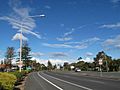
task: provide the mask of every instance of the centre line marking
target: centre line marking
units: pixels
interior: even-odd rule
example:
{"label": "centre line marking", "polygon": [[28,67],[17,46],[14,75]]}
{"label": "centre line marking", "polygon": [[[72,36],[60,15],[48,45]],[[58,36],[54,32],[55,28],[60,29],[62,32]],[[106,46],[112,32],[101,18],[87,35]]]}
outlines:
{"label": "centre line marking", "polygon": [[55,87],[60,90],[64,90],[63,89],[51,82],[39,74],[39,71],[38,74],[37,72],[38,76],[45,80],[47,82]]}
{"label": "centre line marking", "polygon": [[94,90],[89,88],[88,88],[84,86],[83,86],[70,82],[64,80],[51,76],[44,73],[42,74],[45,74],[47,76],[60,81],[70,84],[77,87],[82,88],[86,90]]}

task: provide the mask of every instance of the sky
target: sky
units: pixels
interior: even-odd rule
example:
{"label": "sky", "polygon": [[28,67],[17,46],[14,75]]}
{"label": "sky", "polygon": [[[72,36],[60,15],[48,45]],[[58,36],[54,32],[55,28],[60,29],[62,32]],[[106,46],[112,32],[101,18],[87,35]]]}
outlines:
{"label": "sky", "polygon": [[[103,51],[108,55],[113,57],[111,58],[120,58],[120,4],[120,0],[0,0],[0,58],[2,59],[4,58],[7,47],[14,47],[16,52],[16,56],[18,54],[19,46],[19,41],[21,29],[21,23],[22,25],[23,37],[23,41],[27,41],[29,45],[29,46],[32,50],[30,54],[34,57],[33,58],[42,63],[47,63],[48,60],[55,64],[67,62],[76,62],[79,57],[80,57],[84,58],[82,59],[88,62],[92,62],[97,53],[101,51]],[[36,17],[37,14],[38,15],[43,15],[44,13],[45,17]]]}

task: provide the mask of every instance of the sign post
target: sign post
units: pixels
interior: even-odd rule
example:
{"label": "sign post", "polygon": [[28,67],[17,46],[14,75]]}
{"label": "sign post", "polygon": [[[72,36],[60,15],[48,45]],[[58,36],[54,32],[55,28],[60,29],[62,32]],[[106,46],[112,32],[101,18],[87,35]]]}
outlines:
{"label": "sign post", "polygon": [[21,71],[21,69],[23,65],[23,62],[21,61],[19,61],[18,66],[20,69],[20,73]]}
{"label": "sign post", "polygon": [[102,70],[101,65],[103,64],[102,59],[99,60],[100,70],[100,75],[102,78]]}

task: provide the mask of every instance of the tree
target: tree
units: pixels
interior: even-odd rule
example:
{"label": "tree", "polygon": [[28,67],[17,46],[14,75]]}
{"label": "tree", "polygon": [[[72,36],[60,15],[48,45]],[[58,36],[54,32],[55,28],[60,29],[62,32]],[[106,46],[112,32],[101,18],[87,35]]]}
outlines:
{"label": "tree", "polygon": [[81,60],[83,58],[81,57],[80,57],[76,60]]}
{"label": "tree", "polygon": [[109,67],[110,71],[119,71],[120,69],[120,59],[115,59],[110,63]]}
{"label": "tree", "polygon": [[1,60],[1,64],[4,64],[3,60]]}
{"label": "tree", "polygon": [[68,62],[64,62],[64,66],[63,64],[64,70],[69,70],[70,68],[70,66]]}
{"label": "tree", "polygon": [[[31,61],[29,60],[32,58],[30,54],[31,48],[29,47],[27,42],[24,42],[22,46],[22,53],[21,57],[23,61],[23,63],[24,63],[26,67],[30,65]],[[20,55],[20,52],[19,53]]]}
{"label": "tree", "polygon": [[85,62],[84,61],[81,61],[77,62],[75,66],[77,68],[81,68],[79,69],[84,70],[84,66]]}
{"label": "tree", "polygon": [[57,68],[56,63],[53,67],[54,70]]}
{"label": "tree", "polygon": [[48,70],[52,70],[52,64],[48,59],[48,67],[47,65]]}
{"label": "tree", "polygon": [[9,66],[10,64],[10,69],[12,65],[11,66],[12,62],[11,61],[15,56],[15,54],[14,49],[15,51],[14,47],[9,47],[8,46],[7,51],[5,56],[7,61],[6,62]]}
{"label": "tree", "polygon": [[104,51],[100,51],[102,52],[98,52],[98,53],[94,59],[95,65],[95,66],[99,66],[99,61],[101,58],[103,63],[102,66],[103,70],[108,70],[110,63],[111,61],[112,63],[112,57],[107,55],[107,53],[106,55]]}
{"label": "tree", "polygon": [[41,69],[43,70],[47,70],[47,67],[43,64],[41,64]]}

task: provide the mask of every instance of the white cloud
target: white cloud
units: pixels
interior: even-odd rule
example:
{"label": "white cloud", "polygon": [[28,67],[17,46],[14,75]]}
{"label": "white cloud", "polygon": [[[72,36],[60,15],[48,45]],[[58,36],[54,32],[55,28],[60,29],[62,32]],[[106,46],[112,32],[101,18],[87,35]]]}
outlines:
{"label": "white cloud", "polygon": [[109,47],[118,48],[120,48],[120,35],[119,35],[114,38],[108,39],[103,42],[103,46],[107,47],[105,46]]}
{"label": "white cloud", "polygon": [[56,52],[49,54],[53,57],[67,57],[69,55],[67,53],[61,52]]}
{"label": "white cloud", "polygon": [[72,46],[74,45],[62,44],[53,44],[43,43],[43,47],[44,46],[55,48],[66,48],[79,49],[83,49],[88,47],[85,45],[76,45]]}
{"label": "white cloud", "polygon": [[8,5],[9,3],[9,6],[13,7],[17,7],[21,6],[21,1],[19,0],[9,0]]}
{"label": "white cloud", "polygon": [[120,23],[115,23],[117,24],[105,24],[99,27],[102,28],[108,28],[112,29],[116,28],[120,28]]}
{"label": "white cloud", "polygon": [[70,37],[63,37],[61,38],[55,38],[59,41],[68,41],[73,39]]}
{"label": "white cloud", "polygon": [[64,37],[72,34],[75,30],[73,27],[72,30],[68,32],[64,33]]}
{"label": "white cloud", "polygon": [[92,56],[93,56],[93,53],[89,52],[87,52],[86,55],[87,57]]}
{"label": "white cloud", "polygon": [[120,0],[111,0],[112,3],[119,3],[120,1]]}
{"label": "white cloud", "polygon": [[84,25],[77,27],[77,29],[81,29],[85,27],[87,25]]}
{"label": "white cloud", "polygon": [[64,27],[66,25],[64,24],[60,24],[61,27]]}
{"label": "white cloud", "polygon": [[22,17],[28,17],[29,16],[30,8],[19,8],[19,9],[15,7],[13,9],[15,13]]}
{"label": "white cloud", "polygon": [[55,38],[59,41],[68,41],[73,39],[69,36],[74,32],[74,28],[72,28],[72,30],[68,32],[64,33],[65,34],[61,37]]}
{"label": "white cloud", "polygon": [[94,38],[90,38],[86,40],[84,40],[80,42],[68,42],[60,44],[54,44],[44,43],[41,45],[54,48],[66,48],[79,49],[84,49],[88,47],[90,45],[99,40],[101,40],[99,38],[95,37]]}
{"label": "white cloud", "polygon": [[[19,40],[21,38],[21,34],[19,33],[18,33],[14,35],[12,39],[13,40]],[[28,41],[28,38],[22,35],[22,40],[27,41]]]}
{"label": "white cloud", "polygon": [[80,60],[82,61],[92,63],[94,60],[88,57],[85,57],[87,58]]}
{"label": "white cloud", "polygon": [[80,45],[73,46],[73,48],[78,49],[84,49],[88,47],[87,45],[82,44]]}
{"label": "white cloud", "polygon": [[97,37],[92,37],[94,38],[89,38],[89,39],[82,41],[85,42],[92,42],[99,41],[101,39]]}
{"label": "white cloud", "polygon": [[45,64],[47,67],[48,60],[53,64],[54,66],[55,64],[58,65],[58,64],[63,65],[64,63],[65,62],[70,62],[66,60],[56,59],[47,59],[47,60],[45,59],[33,58],[32,59],[32,60],[36,60],[38,62],[42,64]]}
{"label": "white cloud", "polygon": [[39,52],[31,52],[30,54],[35,57],[39,57],[45,55],[43,53]]}
{"label": "white cloud", "polygon": [[4,51],[0,50],[0,55],[4,53],[2,52]]}
{"label": "white cloud", "polygon": [[18,30],[18,32],[20,32],[22,27],[23,34],[24,33],[31,34],[35,36],[40,39],[42,37],[40,35],[32,31],[36,26],[35,20],[31,17],[29,16],[30,10],[29,8],[18,8],[14,7],[13,10],[14,10],[14,14],[12,15],[11,16],[11,17],[6,16],[0,17],[0,20],[4,20],[9,22],[10,25],[12,25],[12,28]]}
{"label": "white cloud", "polygon": [[[22,30],[23,33],[31,34],[35,36],[40,39],[41,39],[41,35],[38,34],[34,32],[30,31],[23,29],[25,30]],[[21,30],[18,31],[20,32]]]}
{"label": "white cloud", "polygon": [[43,43],[42,45],[44,46],[56,48],[71,48],[72,46],[65,44],[55,44]]}
{"label": "white cloud", "polygon": [[51,6],[47,5],[45,5],[46,10],[47,9],[51,9]]}
{"label": "white cloud", "polygon": [[[82,26],[80,26],[76,28],[72,28],[71,30],[63,34],[62,37],[55,38],[59,41],[68,41],[74,39],[71,37],[74,31],[82,28],[86,26],[84,25]],[[64,27],[64,24],[61,24],[61,27]],[[69,29],[68,27],[67,29]]]}
{"label": "white cloud", "polygon": [[67,42],[64,44],[87,44],[95,42],[100,40],[100,38],[96,37],[92,37],[94,38],[88,38],[90,39],[83,40],[79,42]]}

